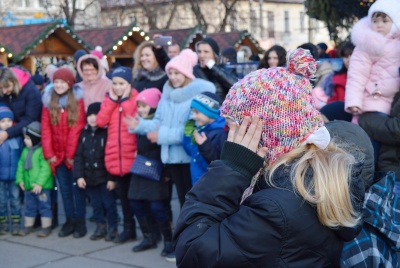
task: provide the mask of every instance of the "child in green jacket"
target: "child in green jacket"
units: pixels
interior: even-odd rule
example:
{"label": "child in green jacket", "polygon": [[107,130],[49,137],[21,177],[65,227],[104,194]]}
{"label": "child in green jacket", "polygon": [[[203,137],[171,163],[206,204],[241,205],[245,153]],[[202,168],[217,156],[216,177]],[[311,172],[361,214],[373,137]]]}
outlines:
{"label": "child in green jacket", "polygon": [[16,177],[16,184],[20,186],[23,191],[25,191],[25,228],[20,231],[19,235],[24,236],[32,232],[35,219],[37,212],[40,212],[42,228],[36,236],[41,237],[47,237],[51,232],[52,215],[50,195],[50,191],[53,187],[53,179],[51,169],[46,159],[44,158],[41,145],[41,124],[38,122],[33,122],[23,129],[25,146],[19,159]]}

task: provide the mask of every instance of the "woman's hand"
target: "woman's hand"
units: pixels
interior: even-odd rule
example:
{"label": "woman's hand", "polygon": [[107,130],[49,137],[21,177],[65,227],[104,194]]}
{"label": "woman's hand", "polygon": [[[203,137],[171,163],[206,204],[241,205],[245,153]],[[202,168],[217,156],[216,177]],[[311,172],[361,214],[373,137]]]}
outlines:
{"label": "woman's hand", "polygon": [[134,129],[139,125],[140,119],[139,115],[137,114],[133,117],[128,115],[123,119],[129,130],[130,129]]}
{"label": "woman's hand", "polygon": [[[243,119],[242,125],[238,126],[234,122],[230,122],[229,126],[230,128],[228,135],[227,141],[233,142],[243,146],[256,153],[261,157],[264,158],[267,152],[267,148],[265,147],[258,149],[259,142],[261,138],[263,123],[258,116],[254,116],[251,118],[247,116]],[[250,121],[251,123],[249,127]]]}

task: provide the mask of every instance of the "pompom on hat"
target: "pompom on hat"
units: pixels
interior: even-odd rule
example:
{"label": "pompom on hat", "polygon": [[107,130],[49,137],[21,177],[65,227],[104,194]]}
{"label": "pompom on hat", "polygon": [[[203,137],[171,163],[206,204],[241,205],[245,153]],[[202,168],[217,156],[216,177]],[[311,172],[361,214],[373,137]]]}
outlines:
{"label": "pompom on hat", "polygon": [[149,88],[142,91],[137,95],[136,100],[136,101],[140,101],[148,105],[152,108],[156,108],[157,107],[161,97],[161,92],[159,89],[155,88]]}
{"label": "pompom on hat", "polygon": [[221,107],[221,115],[234,121],[240,125],[245,116],[253,116],[258,115],[263,122],[263,131],[259,146],[269,148],[265,158],[269,166],[273,165],[279,157],[306,143],[312,143],[321,148],[326,148],[330,141],[330,135],[325,127],[321,115],[314,105],[311,92],[312,88],[310,81],[315,75],[317,64],[309,51],[300,48],[295,50],[289,51],[287,56],[288,68],[281,67],[257,70],[249,74],[233,85]]}
{"label": "pompom on hat", "polygon": [[190,49],[183,49],[179,55],[171,59],[167,64],[165,70],[166,68],[167,75],[170,69],[175,69],[191,80],[193,80],[195,77],[193,73],[193,67],[197,64],[198,58],[197,54]]}

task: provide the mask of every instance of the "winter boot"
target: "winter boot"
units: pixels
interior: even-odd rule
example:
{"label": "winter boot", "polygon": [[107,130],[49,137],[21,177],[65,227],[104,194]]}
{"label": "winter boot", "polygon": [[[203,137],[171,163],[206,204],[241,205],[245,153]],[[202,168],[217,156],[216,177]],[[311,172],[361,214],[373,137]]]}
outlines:
{"label": "winter boot", "polygon": [[59,237],[65,237],[70,235],[74,233],[75,229],[75,220],[71,218],[67,218],[66,222],[64,224],[58,234]]}
{"label": "winter boot", "polygon": [[80,238],[85,236],[87,232],[86,223],[85,218],[78,218],[80,219],[76,219],[75,224],[75,229],[73,235],[74,238]]}
{"label": "winter boot", "polygon": [[172,243],[172,233],[171,226],[168,220],[167,222],[159,223],[159,228],[161,231],[163,235],[164,239],[164,248],[161,253],[161,256],[167,256],[175,251]]}
{"label": "winter boot", "polygon": [[105,241],[113,241],[118,235],[118,233],[117,228],[110,228],[112,229],[108,229],[107,234],[105,237]]}
{"label": "winter boot", "polygon": [[3,235],[8,233],[8,217],[6,216],[1,216],[0,219],[0,235]]}
{"label": "winter boot", "polygon": [[136,240],[136,233],[135,224],[133,223],[129,224],[124,224],[123,231],[123,232],[118,235],[113,241],[113,242],[118,244],[128,242],[126,241],[131,241]]}
{"label": "winter boot", "polygon": [[12,220],[11,233],[13,236],[19,235],[19,234],[21,227],[21,217],[18,215],[13,215],[11,216]]}
{"label": "winter boot", "polygon": [[33,233],[34,228],[35,218],[33,217],[25,217],[24,220],[24,228],[20,230],[18,235],[20,236],[24,236],[29,235],[32,231]]}
{"label": "winter boot", "polygon": [[97,227],[95,231],[90,237],[91,240],[98,240],[104,238],[106,235],[106,228],[105,224],[101,224],[99,223],[98,222]]}
{"label": "winter boot", "polygon": [[51,225],[52,227],[52,218],[48,217],[41,217],[41,228],[37,235],[37,237],[42,237],[40,238],[46,237],[50,235],[52,230]]}
{"label": "winter boot", "polygon": [[152,234],[153,226],[153,221],[152,217],[139,217],[138,220],[141,230],[143,234],[143,238],[142,242],[138,245],[134,246],[132,249],[133,252],[139,252],[144,251],[148,249],[156,248],[157,247],[157,243],[154,239],[154,235]]}

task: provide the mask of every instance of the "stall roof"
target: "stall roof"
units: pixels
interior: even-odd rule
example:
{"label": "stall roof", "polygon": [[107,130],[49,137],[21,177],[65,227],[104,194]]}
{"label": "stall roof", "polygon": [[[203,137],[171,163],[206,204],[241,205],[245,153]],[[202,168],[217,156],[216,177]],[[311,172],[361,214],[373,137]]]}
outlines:
{"label": "stall roof", "polygon": [[220,47],[221,51],[226,48],[230,47],[234,47],[237,51],[240,45],[245,45],[250,47],[253,53],[261,54],[263,51],[258,42],[248,31],[244,30],[242,31],[237,31],[218,33],[209,34],[208,36],[213,38],[217,43]]}
{"label": "stall roof", "polygon": [[96,46],[101,46],[103,51],[105,55],[110,54],[126,41],[131,36],[135,39],[138,44],[146,40],[150,40],[146,32],[141,29],[134,24],[129,26],[106,28],[87,29],[76,32],[89,43],[93,50]]}
{"label": "stall roof", "polygon": [[0,27],[0,46],[10,53],[12,53],[12,58],[14,62],[18,62],[28,55],[50,35],[57,31],[62,37],[63,41],[68,43],[73,47],[77,49],[83,48],[88,49],[90,48],[88,44],[76,34],[72,28],[64,24],[60,20],[52,23],[35,24],[14,26],[10,27]]}

